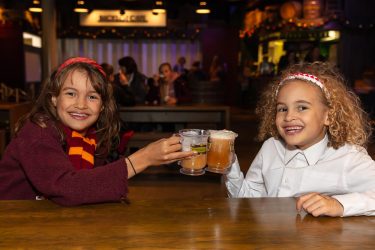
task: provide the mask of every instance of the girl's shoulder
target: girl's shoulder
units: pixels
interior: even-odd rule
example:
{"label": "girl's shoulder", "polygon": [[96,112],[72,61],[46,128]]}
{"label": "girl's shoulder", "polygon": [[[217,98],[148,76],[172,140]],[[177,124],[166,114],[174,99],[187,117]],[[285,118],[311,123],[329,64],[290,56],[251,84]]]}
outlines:
{"label": "girl's shoulder", "polygon": [[350,162],[355,162],[359,160],[367,159],[372,161],[371,157],[368,153],[368,152],[364,147],[357,145],[346,143],[344,145],[336,149],[332,148],[333,147],[328,147],[326,153],[327,158],[332,159],[346,159]]}
{"label": "girl's shoulder", "polygon": [[276,152],[283,154],[284,151],[285,153],[285,146],[282,140],[277,139],[273,137],[271,137],[269,138],[263,142],[261,149],[261,151],[266,152],[264,153],[268,154],[271,152],[277,153]]}
{"label": "girl's shoulder", "polygon": [[31,142],[37,140],[41,140],[41,139],[49,137],[49,138],[58,139],[59,135],[55,122],[54,122],[50,120],[44,120],[42,124],[38,124],[32,121],[27,121],[16,135],[16,138],[23,138],[21,139],[27,140]]}

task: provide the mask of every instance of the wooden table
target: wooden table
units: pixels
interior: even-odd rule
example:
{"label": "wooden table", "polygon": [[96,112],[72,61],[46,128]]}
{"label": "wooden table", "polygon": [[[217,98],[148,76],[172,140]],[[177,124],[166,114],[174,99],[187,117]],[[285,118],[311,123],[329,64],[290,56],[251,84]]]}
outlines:
{"label": "wooden table", "polygon": [[230,129],[230,106],[214,105],[198,105],[180,106],[176,106],[145,106],[123,107],[120,108],[120,116],[122,120],[128,123],[180,123],[193,124],[197,125],[210,123],[214,125],[213,129]]}
{"label": "wooden table", "polygon": [[329,249],[375,249],[375,217],[360,217],[338,218],[321,217],[315,218],[309,215],[299,215],[295,209],[295,202],[293,198],[231,199],[220,199],[138,200],[134,200],[129,204],[109,204],[91,205],[67,208],[56,205],[49,201],[0,201],[0,249],[116,249],[120,248],[145,249]]}

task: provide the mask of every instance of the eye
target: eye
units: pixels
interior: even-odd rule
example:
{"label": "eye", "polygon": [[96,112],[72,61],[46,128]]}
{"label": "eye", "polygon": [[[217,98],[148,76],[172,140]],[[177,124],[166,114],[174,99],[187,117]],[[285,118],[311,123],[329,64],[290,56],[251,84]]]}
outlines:
{"label": "eye", "polygon": [[97,94],[92,94],[88,96],[88,99],[91,100],[99,100],[100,98],[101,97]]}
{"label": "eye", "polygon": [[286,112],[287,110],[287,108],[283,106],[279,106],[278,108],[277,106],[277,110],[278,114],[280,112]]}
{"label": "eye", "polygon": [[77,94],[76,93],[72,91],[67,91],[63,94],[65,95],[73,97]]}
{"label": "eye", "polygon": [[308,109],[308,107],[303,105],[300,105],[297,107],[298,111],[303,111]]}

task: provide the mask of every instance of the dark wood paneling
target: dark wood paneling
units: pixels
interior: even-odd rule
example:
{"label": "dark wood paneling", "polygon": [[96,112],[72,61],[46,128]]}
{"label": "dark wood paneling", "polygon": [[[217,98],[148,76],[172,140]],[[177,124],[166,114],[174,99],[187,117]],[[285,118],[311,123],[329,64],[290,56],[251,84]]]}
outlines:
{"label": "dark wood paneling", "polygon": [[2,82],[13,88],[19,88],[24,89],[25,81],[25,70],[24,53],[23,44],[22,29],[14,25],[7,24],[3,25],[0,25],[0,53],[1,57],[0,64],[0,82]]}

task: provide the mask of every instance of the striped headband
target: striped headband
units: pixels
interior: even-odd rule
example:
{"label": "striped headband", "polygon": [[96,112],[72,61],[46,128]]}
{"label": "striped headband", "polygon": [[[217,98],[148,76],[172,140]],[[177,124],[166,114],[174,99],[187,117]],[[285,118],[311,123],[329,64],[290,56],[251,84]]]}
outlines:
{"label": "striped headband", "polygon": [[89,64],[96,68],[105,78],[106,76],[106,74],[103,69],[97,62],[92,59],[83,57],[75,57],[68,59],[62,64],[59,67],[56,74],[56,77],[60,74],[63,69],[70,65],[77,63],[84,63]]}
{"label": "striped headband", "polygon": [[323,92],[326,96],[328,100],[329,96],[329,94],[327,90],[321,80],[317,77],[313,75],[305,73],[303,73],[297,72],[299,73],[294,73],[290,75],[289,75],[282,80],[280,82],[276,91],[276,96],[278,93],[278,91],[280,87],[290,80],[301,80],[305,81],[310,82],[318,86]]}

